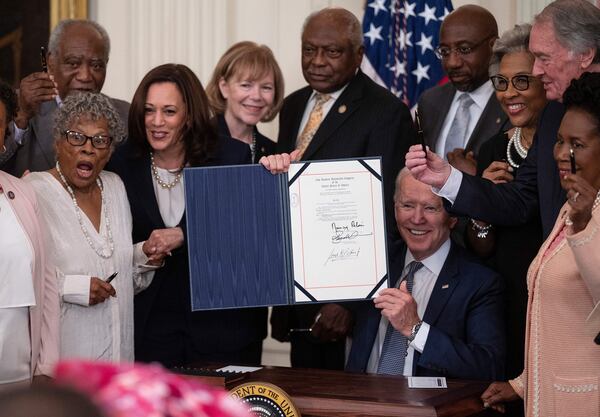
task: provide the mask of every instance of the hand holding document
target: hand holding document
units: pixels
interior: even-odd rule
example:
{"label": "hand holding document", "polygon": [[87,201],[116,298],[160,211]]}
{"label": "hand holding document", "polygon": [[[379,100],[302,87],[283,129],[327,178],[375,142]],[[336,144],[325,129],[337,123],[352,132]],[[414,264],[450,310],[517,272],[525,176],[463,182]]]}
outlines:
{"label": "hand holding document", "polygon": [[381,162],[378,157],[352,160],[316,161],[291,163],[289,173],[273,175],[260,165],[185,169],[187,237],[193,310],[281,305],[306,302],[351,300],[371,298],[375,292],[388,286],[381,174]]}

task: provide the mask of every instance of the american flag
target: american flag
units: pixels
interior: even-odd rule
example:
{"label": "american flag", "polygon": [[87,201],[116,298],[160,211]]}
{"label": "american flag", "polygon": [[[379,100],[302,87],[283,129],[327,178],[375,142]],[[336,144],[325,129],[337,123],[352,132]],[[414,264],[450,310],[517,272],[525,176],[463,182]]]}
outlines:
{"label": "american flag", "polygon": [[440,62],[433,51],[439,45],[439,32],[442,21],[453,9],[451,0],[368,0],[363,21],[363,30],[365,53],[362,65],[363,71],[380,84],[384,86],[400,98],[411,108],[415,106],[419,96],[424,90],[447,81]]}

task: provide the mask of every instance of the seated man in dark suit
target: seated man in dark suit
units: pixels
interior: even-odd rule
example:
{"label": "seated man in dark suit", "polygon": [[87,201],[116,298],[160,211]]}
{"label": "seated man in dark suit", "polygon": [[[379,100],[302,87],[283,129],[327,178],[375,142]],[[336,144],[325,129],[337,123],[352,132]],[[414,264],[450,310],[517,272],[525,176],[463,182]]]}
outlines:
{"label": "seated man in dark suit", "polygon": [[[44,171],[53,167],[56,161],[52,131],[54,113],[69,94],[76,91],[85,91],[100,92],[104,84],[110,49],[110,41],[106,30],[96,22],[85,20],[69,20],[60,21],[50,35],[48,46],[48,72],[35,72],[21,80],[19,92],[19,110],[14,122],[10,127],[11,134],[5,144],[6,149],[0,149],[0,169],[19,177],[26,171]],[[111,99],[113,105],[118,112],[126,128],[129,103],[121,100]]]}
{"label": "seated man in dark suit", "polygon": [[[313,160],[381,156],[384,184],[387,224],[393,226],[393,181],[398,171],[404,164],[404,151],[417,140],[408,108],[394,95],[374,82],[359,69],[363,56],[362,31],[360,22],[351,12],[340,8],[327,8],[310,15],[305,22],[302,35],[302,72],[309,85],[286,96],[279,119],[278,153],[290,153],[295,150],[301,155],[301,160]],[[343,369],[345,336],[351,325],[351,314],[339,305],[327,304],[274,309],[272,317],[273,337],[282,341],[291,339],[291,364],[296,367]],[[293,329],[313,327],[312,333],[293,332]]]}
{"label": "seated man in dark suit", "polygon": [[433,194],[428,186],[414,179],[406,168],[399,173],[394,198],[397,227],[405,243],[391,257],[390,275],[395,281],[395,287],[382,290],[372,303],[362,303],[355,310],[355,321],[351,348],[346,367],[346,371],[415,376],[444,376],[454,378],[489,380],[502,377],[505,357],[505,340],[503,323],[502,286],[498,275],[472,258],[450,239],[450,233],[456,222],[444,209],[441,198]]}

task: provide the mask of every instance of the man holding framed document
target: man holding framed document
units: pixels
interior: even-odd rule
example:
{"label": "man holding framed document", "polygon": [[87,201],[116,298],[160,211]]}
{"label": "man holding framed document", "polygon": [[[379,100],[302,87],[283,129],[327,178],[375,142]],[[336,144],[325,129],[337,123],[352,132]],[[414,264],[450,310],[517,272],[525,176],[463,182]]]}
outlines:
{"label": "man holding framed document", "polygon": [[397,246],[390,257],[390,275],[394,288],[381,290],[372,303],[362,302],[355,310],[356,321],[353,330],[352,344],[346,366],[346,371],[411,376],[435,376],[479,380],[497,380],[503,378],[506,348],[503,320],[503,287],[499,275],[483,265],[450,239],[450,233],[457,220],[446,212],[441,198],[435,195],[428,186],[413,178],[407,169],[403,169],[396,180],[395,207],[397,225],[404,242]]}
{"label": "man holding framed document", "polygon": [[[286,98],[280,114],[280,125],[277,149],[278,153],[290,153],[298,148],[302,161],[378,156],[382,157],[382,171],[386,220],[389,230],[393,230],[393,182],[398,170],[404,166],[404,151],[417,140],[408,109],[398,98],[374,82],[359,69],[363,54],[361,23],[353,14],[342,8],[328,8],[310,15],[305,22],[302,38],[302,72],[309,85],[293,93]],[[286,308],[275,308],[271,320],[273,337],[281,341],[292,341],[291,366],[300,367],[343,369],[345,337],[351,326],[352,319],[348,309],[332,304]],[[312,329],[312,331],[294,331],[299,329]]]}

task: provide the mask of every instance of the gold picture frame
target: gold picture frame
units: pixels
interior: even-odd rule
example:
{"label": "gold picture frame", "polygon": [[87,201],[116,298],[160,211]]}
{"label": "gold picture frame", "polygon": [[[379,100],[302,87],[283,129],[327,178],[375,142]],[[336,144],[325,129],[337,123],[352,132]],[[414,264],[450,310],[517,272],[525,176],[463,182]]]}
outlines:
{"label": "gold picture frame", "polygon": [[64,19],[88,19],[88,0],[50,0],[50,31],[56,26],[58,22]]}

